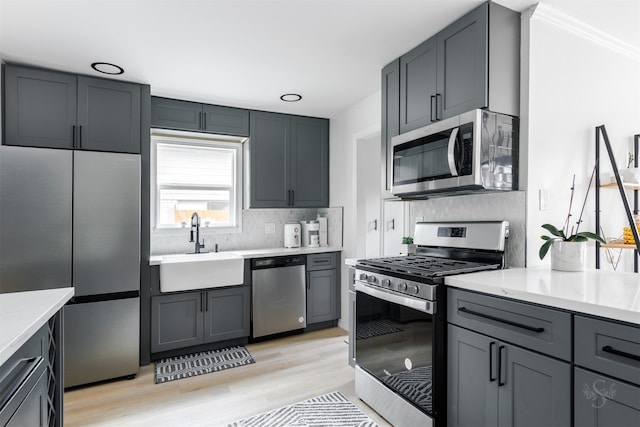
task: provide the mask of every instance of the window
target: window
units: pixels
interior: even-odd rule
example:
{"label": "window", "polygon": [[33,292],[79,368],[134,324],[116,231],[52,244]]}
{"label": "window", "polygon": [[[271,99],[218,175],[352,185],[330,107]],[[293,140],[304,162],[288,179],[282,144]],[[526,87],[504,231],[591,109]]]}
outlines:
{"label": "window", "polygon": [[153,225],[155,230],[190,227],[192,212],[197,212],[200,218],[201,227],[221,229],[239,229],[242,198],[241,174],[242,168],[242,139],[230,137],[196,134],[186,137],[182,134],[167,134],[163,133],[152,133],[152,209],[155,213]]}

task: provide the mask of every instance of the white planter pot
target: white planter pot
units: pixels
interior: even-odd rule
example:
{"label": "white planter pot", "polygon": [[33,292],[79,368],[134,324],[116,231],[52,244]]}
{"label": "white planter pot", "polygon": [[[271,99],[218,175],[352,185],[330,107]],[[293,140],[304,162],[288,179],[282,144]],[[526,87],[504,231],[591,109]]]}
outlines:
{"label": "white planter pot", "polygon": [[401,249],[400,255],[415,255],[416,248],[416,244],[401,244]]}
{"label": "white planter pot", "polygon": [[626,168],[624,169],[620,169],[620,175],[624,183],[633,184],[640,184],[640,168]]}
{"label": "white planter pot", "polygon": [[583,271],[585,268],[586,244],[588,242],[575,242],[555,241],[551,247],[551,267],[553,270],[564,271]]}

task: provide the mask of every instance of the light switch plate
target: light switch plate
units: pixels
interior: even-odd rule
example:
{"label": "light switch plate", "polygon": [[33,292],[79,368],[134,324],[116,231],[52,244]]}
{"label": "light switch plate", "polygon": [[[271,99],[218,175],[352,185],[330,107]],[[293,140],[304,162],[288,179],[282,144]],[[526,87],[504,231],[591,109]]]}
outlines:
{"label": "light switch plate", "polygon": [[275,233],[275,223],[265,223],[265,233],[267,234],[271,234]]}

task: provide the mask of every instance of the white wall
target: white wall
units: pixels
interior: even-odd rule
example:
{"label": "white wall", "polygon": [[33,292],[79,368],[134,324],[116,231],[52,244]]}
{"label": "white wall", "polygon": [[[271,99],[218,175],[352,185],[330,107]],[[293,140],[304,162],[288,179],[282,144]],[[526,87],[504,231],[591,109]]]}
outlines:
{"label": "white wall", "polygon": [[[357,227],[356,216],[356,140],[369,137],[380,131],[381,109],[381,92],[378,91],[330,119],[330,206],[342,206],[344,210],[343,215],[343,246],[341,267],[341,281],[342,285],[341,296],[341,318],[338,325],[344,329],[348,329],[348,270],[344,263],[344,259],[357,257],[356,231]],[[372,178],[379,182],[380,167],[376,164],[372,169]]]}
{"label": "white wall", "polygon": [[[551,223],[559,227],[563,225],[569,208],[570,190],[573,173],[576,177],[576,189],[573,202],[572,221],[577,221],[595,162],[595,127],[605,124],[618,163],[624,162],[634,134],[640,134],[640,51],[545,5],[541,4],[522,13],[523,57],[521,97],[521,147],[524,157],[521,181],[527,191],[527,266],[549,264],[549,258],[539,261],[538,252],[542,240],[537,237],[543,234],[542,224]],[[612,237],[621,234],[626,217],[617,191],[603,190],[601,214],[605,234]],[[591,189],[580,231],[595,231],[595,194]],[[538,205],[539,189],[547,190],[549,209],[540,211]],[[604,144],[601,142],[601,167],[603,171],[611,171]],[[632,250],[623,254],[625,267],[623,271],[631,271]],[[587,262],[593,267],[595,262],[594,243],[590,243]],[[602,268],[608,268],[603,261]]]}

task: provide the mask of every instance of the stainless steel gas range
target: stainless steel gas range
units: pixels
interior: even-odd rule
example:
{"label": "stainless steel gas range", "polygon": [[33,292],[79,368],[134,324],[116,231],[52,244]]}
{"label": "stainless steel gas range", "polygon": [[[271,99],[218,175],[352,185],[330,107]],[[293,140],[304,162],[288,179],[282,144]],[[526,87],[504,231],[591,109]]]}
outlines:
{"label": "stainless steel gas range", "polygon": [[491,222],[422,222],[416,224],[414,242],[417,246],[416,255],[361,260],[356,263],[354,324],[355,350],[355,379],[356,395],[396,427],[409,426],[446,425],[446,290],[444,284],[445,277],[450,275],[505,268],[506,241],[509,234],[509,225],[507,221]]}

